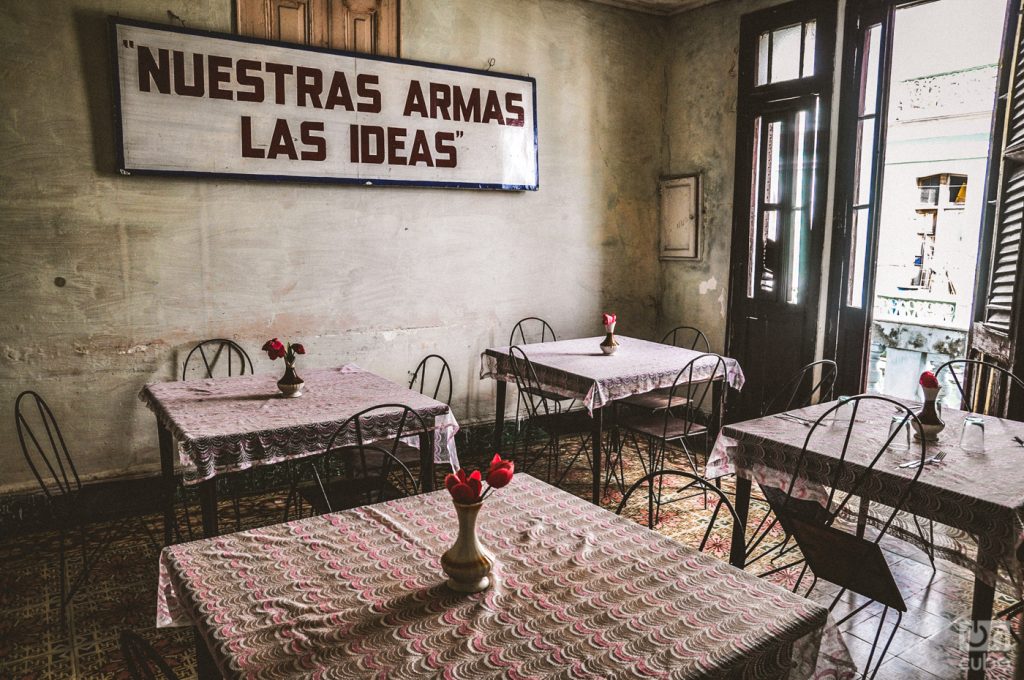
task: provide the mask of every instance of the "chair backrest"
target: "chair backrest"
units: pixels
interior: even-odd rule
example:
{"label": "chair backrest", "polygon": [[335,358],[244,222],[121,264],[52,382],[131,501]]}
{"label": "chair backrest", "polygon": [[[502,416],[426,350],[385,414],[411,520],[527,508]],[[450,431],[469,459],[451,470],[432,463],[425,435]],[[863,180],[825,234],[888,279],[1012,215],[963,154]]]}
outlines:
{"label": "chair backrest", "polygon": [[43,398],[34,391],[27,390],[17,396],[15,406],[16,428],[23,455],[48,500],[76,492],[81,489],[81,482],[56,419]]}
{"label": "chair backrest", "polygon": [[182,373],[182,380],[190,379],[189,372],[193,372],[192,378],[208,379],[218,377],[228,377],[254,373],[253,364],[249,356],[241,346],[229,339],[209,339],[200,342],[189,352],[183,364]]}
{"label": "chair backrest", "polygon": [[998,416],[1004,416],[1000,409],[1008,403],[1008,399],[1015,386],[1018,390],[1018,398],[1024,397],[1024,381],[1011,372],[995,364],[973,359],[954,359],[943,364],[934,372],[940,386],[944,385],[943,380],[952,381],[961,396],[961,408],[966,411]]}
{"label": "chair backrest", "polygon": [[[652,472],[635,482],[625,493],[616,510],[616,514],[622,515],[624,510],[637,521],[653,530],[664,520],[683,515],[686,519],[684,526],[688,534],[704,525],[700,541],[695,547],[702,552],[707,549],[724,557],[728,556],[732,527],[738,523],[738,518],[731,501],[725,492],[707,480],[692,473],[676,470],[663,469]],[[646,506],[638,500],[630,505],[636,493],[642,491],[647,491]],[[679,504],[677,511],[663,509]],[[680,538],[674,531],[673,537]]]}
{"label": "chair backrest", "polygon": [[[724,415],[727,389],[723,386],[716,394],[715,381],[727,381],[727,368],[724,358],[717,354],[705,353],[691,359],[676,376],[669,393],[669,399],[663,413],[664,423],[663,439],[669,439],[670,432],[676,436],[687,437],[700,426],[716,432],[722,423],[710,423],[711,414],[717,413],[719,420]],[[677,425],[681,420],[683,431],[678,431]]]}
{"label": "chair backrest", "polygon": [[[396,474],[408,495],[419,494],[417,479],[397,455],[404,439],[429,431],[422,417],[408,406],[400,404],[381,404],[364,410],[350,417],[332,434],[321,460],[327,481],[342,473],[347,479],[359,479],[365,482],[362,491],[367,504],[381,500],[392,473]],[[332,510],[329,497],[321,479],[321,487],[328,509]],[[379,467],[375,464],[379,458]]]}
{"label": "chair backrest", "polygon": [[762,408],[761,416],[786,411],[832,400],[833,390],[837,375],[837,364],[831,360],[820,360],[808,364],[795,373]]}
{"label": "chair backrest", "polygon": [[423,358],[416,368],[409,383],[409,388],[419,392],[445,404],[450,404],[453,390],[453,385],[450,367],[446,360],[441,355],[431,354]]}
{"label": "chair backrest", "polygon": [[704,333],[696,327],[686,326],[678,326],[667,333],[662,339],[661,344],[667,344],[682,348],[690,349],[701,352],[707,353],[711,352],[710,344]]}
{"label": "chair backrest", "polygon": [[[815,577],[826,580],[900,611],[906,611],[906,607],[879,545],[903,507],[925,466],[926,448],[924,440],[913,440],[908,458],[921,464],[907,472],[909,476],[897,498],[887,498],[885,505],[873,504],[882,514],[872,523],[877,530],[871,538],[848,531],[838,519],[855,515],[857,511],[850,503],[864,495],[864,488],[880,465],[888,466],[894,454],[889,448],[900,430],[895,430],[886,436],[878,432],[882,428],[889,430],[890,422],[868,424],[864,419],[863,412],[883,410],[886,415],[901,416],[900,426],[909,424],[912,431],[919,431],[920,422],[907,406],[890,398],[876,395],[860,395],[850,398],[845,404],[835,403],[811,425],[785,491],[765,489],[766,495],[782,526],[794,537]],[[827,437],[826,446],[837,454],[837,459],[829,461],[828,479],[816,479],[810,472],[808,451]],[[809,478],[828,489],[826,503],[800,495]],[[841,408],[849,416],[833,423],[833,417]],[[857,464],[850,463],[849,456],[856,449]]]}
{"label": "chair backrest", "polygon": [[517,322],[513,328],[509,340],[509,345],[515,345],[530,344],[544,342],[553,342],[557,340],[554,332],[551,326],[544,320],[538,317],[526,317]]}
{"label": "chair backrest", "polygon": [[527,407],[527,417],[532,418],[545,416],[559,411],[559,402],[551,402],[544,396],[545,392],[539,380],[534,366],[521,347],[512,345],[509,349],[510,367],[521,402]]}
{"label": "chair backrest", "polygon": [[126,669],[133,680],[178,680],[178,677],[155,649],[140,636],[129,630],[123,630],[120,635],[120,647]]}

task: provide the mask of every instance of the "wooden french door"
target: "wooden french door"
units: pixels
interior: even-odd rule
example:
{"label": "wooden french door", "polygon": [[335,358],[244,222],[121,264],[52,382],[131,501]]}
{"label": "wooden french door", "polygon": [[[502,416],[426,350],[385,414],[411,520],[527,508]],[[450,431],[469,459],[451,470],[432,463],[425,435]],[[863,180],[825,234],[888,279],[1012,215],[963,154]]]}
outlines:
{"label": "wooden french door", "polygon": [[748,380],[738,400],[730,406],[730,419],[755,417],[776,389],[805,364],[814,360],[822,256],[830,106],[834,52],[835,5],[831,2],[801,0],[747,15],[742,18],[737,129],[737,161],[727,350],[742,366]]}

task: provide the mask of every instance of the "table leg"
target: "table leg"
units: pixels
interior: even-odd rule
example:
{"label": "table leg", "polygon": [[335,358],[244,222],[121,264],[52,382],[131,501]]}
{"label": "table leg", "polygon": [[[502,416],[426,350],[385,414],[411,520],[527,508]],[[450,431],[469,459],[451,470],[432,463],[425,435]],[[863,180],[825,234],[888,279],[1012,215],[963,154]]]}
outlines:
{"label": "table leg", "polygon": [[211,478],[200,483],[199,490],[204,536],[208,538],[219,535],[217,504],[217,482],[216,478]]}
{"label": "table leg", "polygon": [[740,569],[745,568],[746,546],[745,539],[746,527],[749,511],[749,505],[751,493],[751,480],[737,475],[735,484],[736,494],[734,507],[739,521],[734,524],[733,529],[730,556],[730,564]]}
{"label": "table leg", "polygon": [[600,505],[601,490],[602,448],[603,412],[604,408],[595,408],[592,413],[592,424],[591,439],[593,476],[592,485],[592,503]]}
{"label": "table leg", "polygon": [[[989,637],[993,631],[991,625],[993,614],[995,588],[984,581],[976,574],[974,586],[972,608],[972,629],[970,637],[972,643],[969,649],[967,679],[972,680],[982,680],[985,676],[985,667]],[[977,559],[980,570],[989,570],[994,574],[997,567],[997,562],[979,549]]]}
{"label": "table leg", "polygon": [[495,418],[493,442],[493,452],[500,452],[501,450],[504,423],[507,382],[503,380],[498,380],[496,388],[496,397]]}
{"label": "table leg", "polygon": [[433,457],[435,438],[435,433],[433,429],[419,434],[420,460],[420,483],[421,491],[426,492],[434,490],[434,466]]}
{"label": "table leg", "polygon": [[169,430],[157,420],[157,426],[160,455],[164,513],[163,523],[164,545],[171,545],[173,538],[173,528],[175,524],[175,517],[174,506],[176,486],[176,481],[174,473],[173,448],[173,438]]}
{"label": "table leg", "polygon": [[723,392],[726,388],[724,380],[714,380],[712,386],[712,405],[711,422],[713,425],[709,440],[712,444],[717,438],[722,424],[723,412],[722,414]]}
{"label": "table leg", "polygon": [[199,680],[220,680],[222,676],[217,668],[209,649],[202,635],[199,633],[198,628],[194,628],[194,639],[196,658],[197,676]]}

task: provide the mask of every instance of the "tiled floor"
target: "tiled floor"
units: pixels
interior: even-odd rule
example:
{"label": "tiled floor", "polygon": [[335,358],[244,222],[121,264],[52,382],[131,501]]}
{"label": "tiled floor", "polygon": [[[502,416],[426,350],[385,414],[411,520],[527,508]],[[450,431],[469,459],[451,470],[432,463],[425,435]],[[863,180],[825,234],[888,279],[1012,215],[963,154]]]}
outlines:
{"label": "tiled floor", "polygon": [[[91,584],[70,605],[67,630],[60,630],[56,535],[39,534],[0,541],[0,678],[128,678],[118,648],[118,635],[124,628],[135,630],[154,645],[183,679],[196,676],[190,629],[156,630],[154,626],[157,553],[140,527],[114,544],[99,564]],[[963,627],[971,608],[972,576],[964,570],[944,563],[933,573],[923,553],[913,547],[894,540],[886,542],[887,557],[909,607],[878,678],[925,679],[964,678],[966,661]],[[863,667],[878,625],[880,607],[872,605],[839,627],[852,656]],[[693,546],[699,543],[705,515],[702,500],[694,499],[686,505],[674,506],[661,530]],[[270,493],[243,501],[246,524],[257,525],[280,521],[282,494]],[[994,641],[1010,651],[992,654],[990,678],[1013,678],[1012,662],[1017,650],[1010,635],[998,630]],[[729,524],[721,520],[708,544],[708,551],[724,557],[728,551]],[[581,466],[570,474],[564,486],[576,494],[589,498],[589,477]],[[837,620],[863,601],[858,597],[847,594],[834,613]],[[818,584],[811,596],[826,605],[837,591],[828,584]],[[612,490],[604,504],[614,511],[621,496]],[[782,585],[792,581],[796,575],[785,571],[773,578]],[[997,610],[1013,602],[1009,594],[999,593]],[[144,518],[154,530],[160,527],[157,516]],[[638,466],[629,466],[627,477],[637,477]],[[232,513],[225,503],[222,516],[226,521]],[[892,630],[892,613],[882,635]],[[530,472],[539,476],[540,466]]]}

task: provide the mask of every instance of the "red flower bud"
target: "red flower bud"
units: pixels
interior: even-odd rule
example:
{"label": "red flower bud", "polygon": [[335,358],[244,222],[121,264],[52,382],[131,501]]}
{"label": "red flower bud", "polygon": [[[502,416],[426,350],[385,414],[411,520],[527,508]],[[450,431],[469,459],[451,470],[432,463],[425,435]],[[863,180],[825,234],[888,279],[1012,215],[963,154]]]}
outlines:
{"label": "red flower bud", "polygon": [[487,483],[494,488],[501,488],[507,485],[512,479],[514,472],[514,462],[509,460],[502,460],[499,454],[495,454],[491,462],[486,478]]}
{"label": "red flower bud", "polygon": [[297,354],[305,354],[306,352],[303,345],[299,343],[293,343],[291,346],[293,351]]}
{"label": "red flower bud", "polygon": [[934,373],[930,371],[926,371],[921,374],[919,382],[922,387],[932,389],[940,387],[938,381]]}

